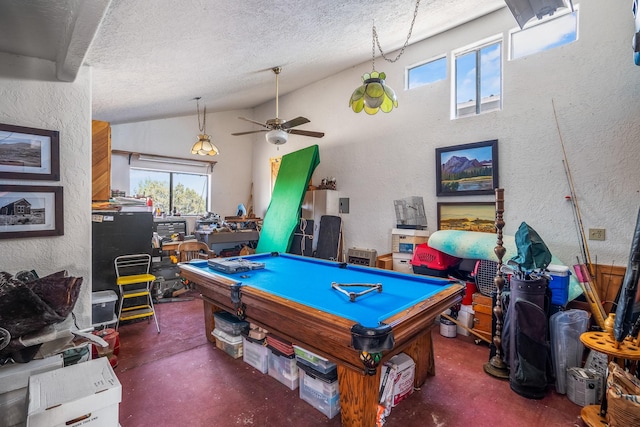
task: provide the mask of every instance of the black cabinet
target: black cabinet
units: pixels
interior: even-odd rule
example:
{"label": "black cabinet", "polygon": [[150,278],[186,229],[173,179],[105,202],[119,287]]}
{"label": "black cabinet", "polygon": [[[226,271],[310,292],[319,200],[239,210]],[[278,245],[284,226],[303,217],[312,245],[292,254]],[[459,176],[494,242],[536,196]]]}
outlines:
{"label": "black cabinet", "polygon": [[111,290],[117,291],[114,262],[116,257],[121,255],[145,253],[151,254],[152,247],[153,219],[151,212],[107,212],[97,211],[92,213],[92,291]]}

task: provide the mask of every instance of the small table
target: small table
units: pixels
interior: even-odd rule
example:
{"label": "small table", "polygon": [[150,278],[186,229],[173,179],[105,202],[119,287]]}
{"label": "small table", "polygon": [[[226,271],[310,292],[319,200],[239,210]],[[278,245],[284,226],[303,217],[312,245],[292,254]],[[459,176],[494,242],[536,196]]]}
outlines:
{"label": "small table", "polygon": [[[180,265],[181,275],[194,283],[203,296],[205,315],[205,330],[208,340],[213,342],[214,312],[222,309],[237,314],[289,341],[336,363],[338,371],[342,425],[350,427],[373,427],[375,423],[381,372],[380,365],[401,351],[407,354],[416,362],[414,386],[420,387],[429,375],[435,374],[431,332],[436,316],[461,301],[462,284],[448,279],[415,275],[288,254],[273,253],[246,256],[241,259],[264,264],[264,268],[231,274],[224,273],[211,269],[206,262]],[[351,302],[349,297],[331,287],[332,282],[345,283],[382,283],[382,292],[371,292]]]}
{"label": "small table", "polygon": [[[580,335],[581,342],[588,348],[607,355],[609,362],[622,359],[636,361],[640,360],[640,347],[631,340],[625,340],[616,347],[616,343],[612,336],[607,332],[586,332]],[[606,424],[606,419],[600,415],[600,405],[587,405],[581,411],[581,419],[590,427],[600,427]]]}

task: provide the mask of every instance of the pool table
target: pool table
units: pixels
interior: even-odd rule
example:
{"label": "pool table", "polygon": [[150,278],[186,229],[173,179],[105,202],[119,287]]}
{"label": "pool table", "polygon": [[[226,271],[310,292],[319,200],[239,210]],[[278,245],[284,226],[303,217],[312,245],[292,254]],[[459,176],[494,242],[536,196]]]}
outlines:
{"label": "pool table", "polygon": [[[227,273],[212,269],[205,260],[179,264],[181,275],[195,284],[204,299],[205,328],[207,339],[213,342],[214,312],[220,310],[231,312],[337,364],[341,407],[342,426],[375,426],[380,378],[380,364],[401,351],[412,357],[416,364],[414,386],[420,387],[428,376],[435,373],[431,333],[436,316],[461,301],[463,285],[459,282],[442,278],[405,274],[392,271],[282,253],[270,253],[227,259],[246,261],[262,268],[234,273]],[[381,285],[373,289],[369,285]]]}

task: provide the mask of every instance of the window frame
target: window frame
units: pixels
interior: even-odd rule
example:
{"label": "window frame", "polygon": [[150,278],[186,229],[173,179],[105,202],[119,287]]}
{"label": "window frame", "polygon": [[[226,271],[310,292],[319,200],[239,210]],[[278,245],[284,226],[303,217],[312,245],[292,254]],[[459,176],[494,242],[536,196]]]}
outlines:
{"label": "window frame", "polygon": [[[453,120],[477,116],[481,114],[497,111],[501,111],[503,106],[504,68],[504,39],[503,34],[498,34],[483,39],[473,43],[451,51],[451,105],[450,118]],[[481,84],[481,72],[478,74],[479,65],[481,65],[481,57],[478,53],[484,48],[495,44],[499,44],[500,56],[500,97],[498,107],[487,111],[481,111],[482,100],[480,96]],[[476,113],[458,116],[458,104],[457,99],[458,95],[457,58],[472,52],[476,52],[476,98],[475,102],[476,106]]]}
{"label": "window frame", "polygon": [[[426,60],[411,64],[405,67],[405,90],[412,90],[417,89],[421,87],[433,84],[447,79],[448,72],[449,66],[449,61],[448,56],[445,52],[444,54],[437,55],[427,59]],[[433,63],[444,59],[445,63],[445,70],[443,78],[436,80],[432,82],[426,83],[411,87],[410,84],[410,71],[430,63]]]}
{"label": "window frame", "polygon": [[[580,21],[579,4],[575,4],[572,12],[571,8],[565,8],[555,13],[551,16],[546,16],[539,20],[535,20],[535,24],[525,26],[525,28],[521,29],[517,26],[508,31],[508,61],[512,61],[528,57],[561,47],[569,45],[576,42],[580,39]],[[514,57],[514,45],[513,36],[535,28],[539,28],[552,22],[563,18],[575,12],[575,40],[547,49],[537,51],[516,57]]]}
{"label": "window frame", "polygon": [[[193,175],[206,178],[207,186],[205,193],[205,207],[206,211],[211,211],[211,188],[212,180],[211,173],[205,173],[188,170],[155,168],[151,167],[147,167],[139,165],[129,167],[130,180],[129,185],[130,192],[132,191],[131,178],[131,171],[135,170],[138,171],[144,171],[167,174],[169,175],[169,205],[167,215],[171,215],[174,208],[174,174]],[[197,216],[201,214],[182,214],[182,216]]]}

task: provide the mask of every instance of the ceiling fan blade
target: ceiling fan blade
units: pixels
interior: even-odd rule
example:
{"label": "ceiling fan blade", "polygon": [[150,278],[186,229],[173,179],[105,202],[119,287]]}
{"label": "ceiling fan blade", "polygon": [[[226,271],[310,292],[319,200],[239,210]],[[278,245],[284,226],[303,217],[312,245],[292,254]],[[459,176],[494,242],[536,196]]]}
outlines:
{"label": "ceiling fan blade", "polygon": [[267,132],[268,130],[269,129],[265,129],[261,130],[258,130],[242,132],[233,133],[230,135],[234,136],[238,136],[250,134],[263,132]]}
{"label": "ceiling fan blade", "polygon": [[299,116],[299,117],[293,119],[284,123],[281,127],[284,129],[289,129],[300,125],[305,124],[310,122],[310,120],[304,117]]}
{"label": "ceiling fan blade", "polygon": [[287,131],[288,133],[293,134],[312,137],[318,138],[322,138],[325,134],[322,132],[307,131],[305,130],[293,129]]}
{"label": "ceiling fan blade", "polygon": [[237,118],[251,123],[253,123],[263,127],[268,127],[263,123],[259,122],[243,117],[239,117]]}

